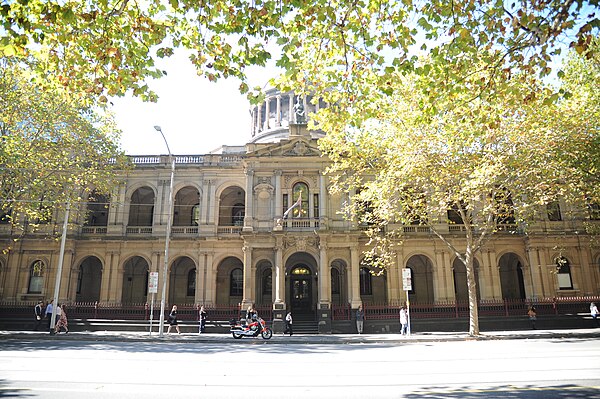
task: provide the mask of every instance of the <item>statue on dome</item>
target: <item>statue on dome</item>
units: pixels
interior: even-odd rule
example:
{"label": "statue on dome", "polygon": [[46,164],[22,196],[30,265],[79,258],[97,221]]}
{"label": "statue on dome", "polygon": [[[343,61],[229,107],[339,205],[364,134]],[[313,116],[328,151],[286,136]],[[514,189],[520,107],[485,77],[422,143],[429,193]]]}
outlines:
{"label": "statue on dome", "polygon": [[302,124],[306,123],[305,112],[302,96],[297,96],[297,100],[294,106],[295,118],[296,123],[298,124]]}

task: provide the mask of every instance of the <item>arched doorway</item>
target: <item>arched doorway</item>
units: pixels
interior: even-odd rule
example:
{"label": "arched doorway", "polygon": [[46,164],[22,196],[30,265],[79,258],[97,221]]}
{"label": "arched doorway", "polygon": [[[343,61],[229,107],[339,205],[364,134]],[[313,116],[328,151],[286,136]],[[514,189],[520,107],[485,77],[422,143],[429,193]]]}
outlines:
{"label": "arched doorway", "polygon": [[304,265],[297,265],[290,272],[290,304],[293,311],[300,312],[307,312],[312,311],[313,307],[312,298],[312,283],[313,277],[310,268]]}
{"label": "arched doorway", "polygon": [[139,256],[134,256],[126,261],[123,268],[123,272],[122,303],[127,304],[138,304],[145,303],[147,299],[148,283],[148,278],[149,264],[145,259]]}
{"label": "arched doorway", "polygon": [[216,282],[216,305],[235,305],[241,303],[243,298],[243,285],[245,277],[243,271],[243,262],[236,257],[230,256],[221,261],[217,269]]}
{"label": "arched doorway", "polygon": [[286,277],[285,284],[286,290],[285,297],[285,301],[288,306],[294,313],[294,320],[313,320],[316,315],[316,305],[318,297],[318,287],[317,283],[318,275],[318,264],[314,256],[307,252],[296,252],[286,259]]}
{"label": "arched doorway", "polygon": [[507,253],[502,256],[499,261],[499,268],[502,296],[503,299],[526,299],[522,268],[522,264],[518,256],[513,253]]}
{"label": "arched doorway", "polygon": [[[462,302],[468,302],[469,299],[468,288],[466,267],[464,264],[459,258],[455,258],[453,265],[453,273],[454,281],[455,297],[457,301]],[[480,291],[479,276],[478,272],[479,266],[477,259],[473,259],[473,265],[475,273],[476,291],[476,295],[479,300],[480,297]]]}
{"label": "arched doorway", "polygon": [[185,255],[174,260],[171,266],[169,276],[169,288],[168,299],[169,305],[178,304],[176,305],[189,304],[193,304],[195,301],[196,266],[193,260]]}
{"label": "arched doorway", "polygon": [[102,276],[102,263],[96,256],[89,256],[79,265],[79,270],[76,289],[76,302],[94,302],[100,300],[100,292]]}
{"label": "arched doorway", "polygon": [[434,303],[433,266],[431,261],[426,255],[414,255],[407,261],[406,268],[411,269],[412,281],[412,291],[409,292],[409,297],[412,303]]}

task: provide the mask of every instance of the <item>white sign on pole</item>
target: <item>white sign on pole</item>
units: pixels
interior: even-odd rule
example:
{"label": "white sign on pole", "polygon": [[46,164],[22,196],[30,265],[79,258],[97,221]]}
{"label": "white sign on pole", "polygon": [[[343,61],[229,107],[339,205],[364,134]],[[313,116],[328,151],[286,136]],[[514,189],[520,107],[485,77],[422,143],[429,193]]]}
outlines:
{"label": "white sign on pole", "polygon": [[411,291],[412,289],[412,274],[410,269],[408,268],[403,268],[402,270],[402,274],[403,290],[406,291]]}
{"label": "white sign on pole", "polygon": [[158,279],[159,273],[157,272],[150,272],[149,274],[148,287],[148,293],[152,293],[154,294],[158,292]]}

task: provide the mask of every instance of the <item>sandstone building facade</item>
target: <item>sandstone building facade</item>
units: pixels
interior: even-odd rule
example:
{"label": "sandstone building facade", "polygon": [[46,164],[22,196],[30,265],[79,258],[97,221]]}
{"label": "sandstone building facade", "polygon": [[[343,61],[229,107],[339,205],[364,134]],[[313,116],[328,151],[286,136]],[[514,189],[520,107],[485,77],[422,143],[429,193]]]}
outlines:
{"label": "sandstone building facade", "polygon": [[[135,166],[111,195],[86,204],[90,214],[77,220],[68,234],[59,297],[67,302],[148,303],[148,272],[162,272],[168,218],[172,219],[172,232],[169,246],[167,304],[200,304],[216,306],[257,304],[280,311],[287,308],[322,321],[325,326],[330,322],[332,310],[341,305],[356,308],[362,303],[400,304],[406,299],[402,286],[401,268],[412,269],[411,303],[448,302],[467,299],[465,266],[424,226],[396,226],[404,230],[404,244],[397,252],[397,264],[381,276],[373,276],[361,256],[367,242],[360,226],[351,223],[339,212],[352,193],[336,196],[328,194],[327,162],[316,146],[321,133],[307,130],[301,112],[294,108],[297,97],[271,91],[262,106],[252,109],[252,137],[244,147],[223,147],[220,151],[204,155],[175,156],[174,201],[173,213],[169,212],[170,156],[131,156]],[[523,235],[516,224],[497,234],[475,258],[480,298],[494,300],[600,294],[600,250],[590,244],[590,237],[583,233],[583,220],[599,223],[597,209],[583,209],[567,219],[565,205],[557,202]],[[0,237],[6,250],[0,254],[0,301],[27,301],[53,297],[59,252],[59,241],[46,237],[49,231],[61,232],[63,214],[56,214],[55,223],[13,242],[15,233],[9,225],[0,225]],[[462,225],[450,223],[442,227],[450,239],[460,246]],[[289,217],[283,218],[284,212],[301,197]],[[306,115],[315,108],[304,99]],[[557,267],[557,258],[565,262]]]}

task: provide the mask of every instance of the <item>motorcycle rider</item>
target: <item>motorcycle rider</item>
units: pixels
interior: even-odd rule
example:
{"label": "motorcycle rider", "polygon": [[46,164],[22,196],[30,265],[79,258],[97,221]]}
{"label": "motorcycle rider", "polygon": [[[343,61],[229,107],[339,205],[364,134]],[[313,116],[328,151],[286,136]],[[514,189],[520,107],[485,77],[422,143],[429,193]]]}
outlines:
{"label": "motorcycle rider", "polygon": [[[248,308],[246,314],[246,321],[247,325],[249,325],[254,322],[258,321],[258,315],[254,303],[251,303]],[[256,323],[255,325],[249,327],[253,330],[255,330],[259,327]]]}

